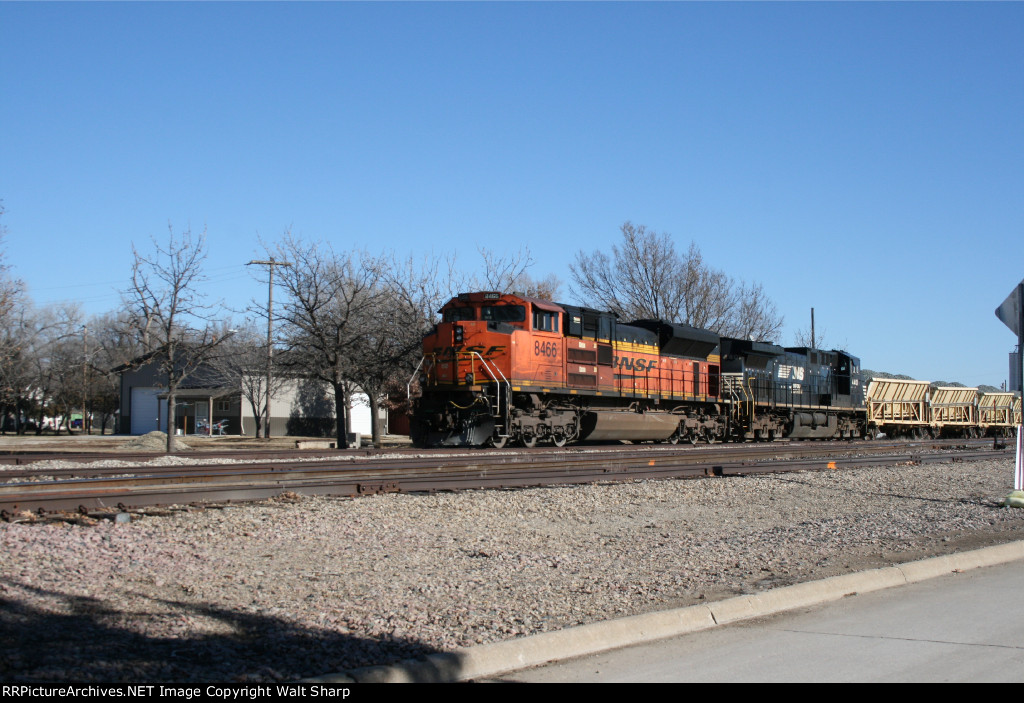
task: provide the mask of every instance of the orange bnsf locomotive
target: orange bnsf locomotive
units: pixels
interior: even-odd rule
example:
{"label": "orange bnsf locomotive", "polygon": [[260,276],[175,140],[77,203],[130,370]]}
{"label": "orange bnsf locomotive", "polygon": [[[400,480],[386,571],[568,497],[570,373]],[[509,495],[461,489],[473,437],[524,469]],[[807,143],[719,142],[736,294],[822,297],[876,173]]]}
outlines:
{"label": "orange bnsf locomotive", "polygon": [[424,339],[424,355],[409,384],[412,440],[419,446],[504,446],[511,441],[529,447],[549,441],[558,447],[574,441],[720,441],[785,437],[820,438],[865,436],[867,432],[858,360],[846,354],[723,338],[713,332],[659,320],[639,320],[624,325],[611,313],[512,294],[482,292],[461,294],[442,307],[442,321]]}

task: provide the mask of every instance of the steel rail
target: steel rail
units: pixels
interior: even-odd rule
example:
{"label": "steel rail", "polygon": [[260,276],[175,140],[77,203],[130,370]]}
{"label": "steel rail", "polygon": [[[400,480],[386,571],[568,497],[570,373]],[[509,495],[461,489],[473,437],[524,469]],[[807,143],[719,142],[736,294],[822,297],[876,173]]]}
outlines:
{"label": "steel rail", "polygon": [[[132,461],[145,462],[155,459],[166,457],[187,459],[196,457],[197,452],[176,452],[144,451],[134,452],[120,451],[64,452],[42,451],[7,451],[0,452],[0,465],[28,466],[45,461],[66,461],[70,463],[87,463],[105,461]],[[263,449],[227,450],[214,449],[198,453],[205,457],[230,459],[289,458],[332,456],[347,454],[359,456],[370,455],[380,450],[366,449],[333,450],[321,449]],[[391,451],[409,451],[397,449]]]}
{"label": "steel rail", "polygon": [[[915,440],[884,443],[790,443],[786,442],[689,446],[655,445],[631,446],[576,446],[565,449],[540,448],[496,451],[464,450],[457,452],[438,450],[379,451],[357,455],[347,452],[304,454],[305,460],[283,461],[276,458],[293,459],[296,455],[290,452],[277,454],[239,452],[228,455],[217,453],[180,455],[142,454],[147,463],[117,467],[97,466],[90,463],[81,466],[48,468],[28,467],[0,471],[0,481],[42,476],[61,477],[123,475],[130,473],[141,476],[200,472],[220,469],[229,471],[240,466],[254,468],[263,464],[276,470],[303,469],[338,462],[334,467],[343,470],[365,467],[388,461],[401,461],[403,466],[411,466],[418,462],[424,465],[453,466],[460,463],[472,464],[481,462],[496,463],[539,461],[546,457],[559,461],[569,458],[581,461],[588,456],[604,458],[634,454],[641,456],[660,455],[669,453],[697,461],[749,455],[771,454],[773,459],[803,456],[840,456],[850,453],[881,453],[905,450],[916,447],[940,451],[984,446],[990,444],[986,441]],[[196,463],[191,464],[150,465],[148,461],[166,456],[204,460],[231,459],[242,462],[246,459],[261,458],[265,460],[231,464]],[[104,458],[130,462],[134,459],[112,454]]]}
{"label": "steel rail", "polygon": [[568,455],[507,457],[503,462],[490,455],[473,458],[450,457],[448,462],[427,459],[367,462],[357,467],[317,466],[305,461],[300,467],[276,465],[220,465],[192,467],[192,471],[178,474],[114,477],[0,485],[0,515],[8,517],[19,512],[85,511],[118,507],[124,509],[201,501],[239,501],[271,497],[286,491],[306,495],[354,496],[385,492],[415,492],[499,487],[503,488],[659,478],[744,475],[749,473],[849,468],[868,465],[978,460],[1006,456],[1006,451],[976,450],[954,453],[907,452],[882,456],[818,456],[767,460],[720,453],[711,458],[696,456],[694,452],[627,452]]}

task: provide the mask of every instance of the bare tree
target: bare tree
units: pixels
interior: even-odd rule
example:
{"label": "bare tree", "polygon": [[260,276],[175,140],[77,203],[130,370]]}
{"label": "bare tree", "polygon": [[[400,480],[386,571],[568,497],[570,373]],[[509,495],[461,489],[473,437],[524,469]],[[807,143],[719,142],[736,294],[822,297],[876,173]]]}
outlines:
{"label": "bare tree", "polygon": [[794,334],[793,345],[797,347],[804,347],[822,349],[827,343],[825,340],[825,330],[818,330],[813,336],[809,327],[798,329]]}
{"label": "bare tree", "polygon": [[354,368],[361,352],[362,336],[372,333],[373,311],[376,307],[377,281],[380,275],[371,258],[362,253],[338,254],[328,245],[305,242],[287,231],[272,252],[278,259],[291,262],[291,266],[281,270],[279,280],[285,298],[274,318],[283,323],[276,329],[288,353],[289,365],[329,384],[334,394],[337,446],[348,447],[347,429],[346,383],[354,380]]}
{"label": "bare tree", "polygon": [[627,222],[621,226],[622,240],[620,245],[613,245],[611,257],[599,250],[589,254],[581,251],[570,266],[573,295],[585,305],[610,310],[624,319],[664,319],[714,331],[724,335],[763,338],[773,335],[781,328],[782,320],[777,316],[774,304],[766,297],[760,284],[738,284],[723,272],[706,265],[698,246],[692,242],[685,256],[678,253],[669,233],[658,234],[644,227]]}
{"label": "bare tree", "polygon": [[375,447],[380,445],[379,410],[389,395],[405,396],[405,385],[422,355],[422,339],[436,323],[436,313],[452,294],[450,260],[428,257],[417,265],[410,259],[403,265],[396,265],[393,259],[381,258],[375,268],[382,274],[376,285],[373,306],[367,310],[373,318],[359,343],[358,363],[354,364],[353,377],[369,399],[371,415],[371,433]]}
{"label": "bare tree", "polygon": [[14,428],[17,434],[23,433],[22,416],[31,414],[33,405],[37,405],[45,396],[41,390],[37,360],[45,343],[36,311],[25,300],[25,304],[18,304],[0,318],[0,407],[0,431],[6,433],[9,417],[13,417]]}
{"label": "bare tree", "polygon": [[[807,327],[797,329],[793,335],[793,346],[821,349],[849,349],[849,343],[848,339],[836,340],[831,340],[829,330],[819,325],[813,326],[809,323]],[[882,372],[878,372],[881,378],[890,377]],[[869,374],[863,378],[870,378]],[[909,380],[908,376],[903,380]]]}
{"label": "bare tree", "polygon": [[176,396],[182,382],[212,360],[228,335],[217,318],[223,311],[219,305],[208,303],[199,287],[206,279],[201,270],[205,257],[205,233],[194,238],[189,228],[177,236],[169,225],[169,234],[166,245],[153,239],[153,253],[143,255],[133,245],[133,261],[131,286],[124,294],[125,306],[130,313],[143,348],[154,353],[160,361],[160,370],[166,376],[168,413],[167,438],[167,452],[173,452],[175,447],[176,412]]}
{"label": "bare tree", "polygon": [[613,245],[611,259],[604,252],[596,251],[589,255],[579,251],[575,263],[570,265],[573,293],[590,306],[609,310],[624,318],[652,318],[681,320],[686,316],[684,286],[696,284],[687,268],[687,263],[677,255],[669,235],[650,232],[643,226],[637,227],[628,222],[621,227],[622,245]]}
{"label": "bare tree", "polygon": [[757,340],[774,340],[782,329],[783,319],[777,313],[777,306],[766,295],[761,284],[743,284],[737,290],[738,311],[724,334],[735,338]]}
{"label": "bare tree", "polygon": [[240,388],[243,400],[248,402],[255,420],[255,436],[269,436],[267,430],[263,425],[268,399],[276,395],[289,380],[280,373],[275,372],[270,375],[270,391],[268,395],[266,367],[268,358],[265,333],[258,329],[255,324],[250,323],[240,327],[225,345],[224,354],[220,354],[216,366],[223,377],[225,383],[234,388]]}
{"label": "bare tree", "polygon": [[[24,401],[27,366],[29,359],[26,336],[34,322],[30,313],[31,305],[25,292],[23,283],[11,276],[2,242],[6,234],[6,227],[0,220],[0,405],[4,406],[0,417],[0,432],[4,427],[7,414],[13,407],[16,426],[20,421],[20,406]],[[0,200],[0,218],[4,213],[4,206]]]}
{"label": "bare tree", "polygon": [[[422,356],[422,339],[439,320],[439,311],[455,292],[482,286],[473,279],[464,277],[456,270],[454,255],[409,256],[402,261],[392,254],[381,257],[377,266],[381,274],[379,284],[384,287],[377,310],[392,339],[386,346],[387,356],[391,359],[390,366],[379,364],[367,370],[366,385],[374,387],[375,395],[371,409],[374,443],[379,442],[378,415],[379,407],[382,403],[392,410],[409,410],[406,385]],[[377,340],[378,346],[385,340]]]}
{"label": "bare tree", "polygon": [[431,328],[439,319],[440,308],[457,292],[467,287],[477,287],[478,283],[459,274],[454,255],[437,256],[432,254],[419,257],[411,255],[401,260],[392,253],[381,256],[375,264],[381,275],[381,281],[415,317],[416,322],[414,328],[408,331],[411,337],[420,338],[429,332]]}
{"label": "bare tree", "polygon": [[[404,394],[404,386],[421,356],[422,339],[436,322],[439,308],[461,288],[525,289],[527,294],[549,297],[558,289],[558,281],[553,276],[538,282],[524,273],[534,263],[527,249],[511,255],[498,255],[486,249],[479,250],[484,264],[483,276],[462,277],[456,270],[454,255],[398,258],[393,253],[374,257],[364,252],[338,254],[325,244],[304,242],[287,231],[278,245],[265,249],[277,259],[292,263],[278,278],[285,299],[274,319],[281,321],[279,338],[287,350],[289,364],[329,384],[334,392],[338,446],[347,446],[347,396],[355,386],[369,398],[373,441],[380,445],[379,410],[390,393]],[[255,306],[266,314],[266,309],[256,301]]]}
{"label": "bare tree", "polygon": [[[58,432],[63,425],[71,434],[70,417],[74,408],[82,408],[83,432],[85,428],[86,364],[83,330],[84,317],[76,304],[65,306],[51,306],[35,312],[32,334],[26,336],[28,359],[32,366],[32,389],[35,401],[37,418],[37,432],[41,432],[45,414],[49,414],[58,419],[55,428]],[[31,328],[26,325],[25,332],[29,332]]]}
{"label": "bare tree", "polygon": [[88,322],[88,344],[87,355],[90,371],[88,394],[91,414],[100,413],[101,435],[120,407],[120,372],[131,367],[144,358],[146,350],[143,346],[140,330],[134,324],[135,318],[130,310],[123,309],[92,317]]}
{"label": "bare tree", "polygon": [[562,282],[553,273],[539,280],[526,272],[536,264],[529,249],[525,247],[514,253],[498,254],[487,248],[481,247],[477,249],[483,259],[483,272],[481,277],[473,277],[468,281],[471,288],[492,290],[504,292],[517,292],[527,296],[552,300],[557,297]]}
{"label": "bare tree", "polygon": [[501,291],[510,291],[516,282],[535,263],[528,248],[523,248],[512,254],[498,254],[484,247],[478,247],[478,251],[483,261],[483,273],[481,278],[475,287]]}

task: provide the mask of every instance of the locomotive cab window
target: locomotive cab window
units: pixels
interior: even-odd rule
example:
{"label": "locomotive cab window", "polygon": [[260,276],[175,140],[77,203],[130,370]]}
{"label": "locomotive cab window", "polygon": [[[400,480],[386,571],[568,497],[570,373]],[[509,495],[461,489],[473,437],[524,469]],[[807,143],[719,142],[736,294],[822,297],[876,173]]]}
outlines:
{"label": "locomotive cab window", "polygon": [[526,319],[526,311],[525,306],[519,305],[495,305],[493,306],[486,306],[481,309],[482,313],[482,319],[491,322],[524,322]]}
{"label": "locomotive cab window", "polygon": [[533,314],[533,326],[534,330],[554,332],[559,332],[559,314],[554,312],[544,311],[545,310],[534,309]]}
{"label": "locomotive cab window", "polygon": [[443,321],[446,322],[469,321],[476,319],[476,312],[474,307],[456,307],[445,310],[443,314]]}

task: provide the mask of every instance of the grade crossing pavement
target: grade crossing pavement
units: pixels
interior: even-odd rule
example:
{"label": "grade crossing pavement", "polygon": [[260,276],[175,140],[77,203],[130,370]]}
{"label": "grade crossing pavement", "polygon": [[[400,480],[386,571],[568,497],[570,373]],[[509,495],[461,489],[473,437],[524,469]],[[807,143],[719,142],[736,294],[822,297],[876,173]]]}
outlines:
{"label": "grade crossing pavement", "polygon": [[733,623],[667,639],[509,673],[490,680],[530,682],[1024,682],[1024,559],[999,565],[962,571],[898,587],[853,595],[816,606]]}

